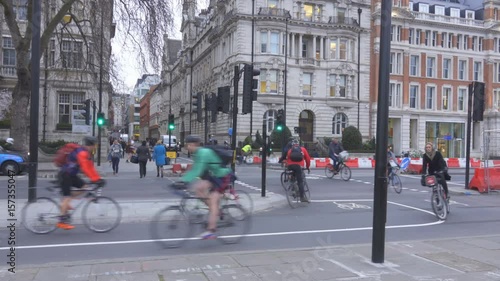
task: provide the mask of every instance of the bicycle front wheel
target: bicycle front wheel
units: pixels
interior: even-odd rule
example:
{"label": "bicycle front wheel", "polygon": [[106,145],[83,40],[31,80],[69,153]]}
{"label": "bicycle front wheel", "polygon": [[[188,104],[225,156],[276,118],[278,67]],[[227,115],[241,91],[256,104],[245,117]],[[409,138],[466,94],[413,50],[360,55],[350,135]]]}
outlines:
{"label": "bicycle front wheel", "polygon": [[118,226],[121,220],[121,208],[117,202],[113,199],[108,197],[102,196],[98,196],[94,198],[90,198],[88,202],[84,206],[82,212],[82,216],[84,225],[89,229],[93,231],[98,233],[102,233],[110,231]]}
{"label": "bicycle front wheel", "polygon": [[310,191],[309,187],[306,181],[304,181],[304,195],[307,200],[308,198],[309,203],[311,199]]}
{"label": "bicycle front wheel", "polygon": [[402,183],[400,177],[396,174],[394,174],[391,181],[391,184],[394,189],[396,193],[400,194],[402,191]]}
{"label": "bicycle front wheel", "polygon": [[351,177],[351,170],[348,166],[344,165],[342,165],[341,169],[340,167],[340,172],[341,178],[345,181],[349,181]]}
{"label": "bicycle front wheel", "polygon": [[325,168],[325,175],[326,177],[332,179],[330,178],[334,178],[333,177],[335,173],[334,174],[334,169],[332,165],[327,165]]}
{"label": "bicycle front wheel", "polygon": [[433,191],[431,195],[431,204],[433,211],[438,219],[443,220],[445,220],[447,216],[447,207],[446,200],[444,200],[442,195],[437,191]]}
{"label": "bicycle front wheel", "polygon": [[245,209],[245,210],[248,214],[252,214],[253,212],[254,205],[253,200],[250,194],[244,190],[238,189],[234,191],[234,195],[229,193],[225,193],[223,199],[224,197],[225,203],[222,205],[230,205],[234,204],[239,205]]}
{"label": "bicycle front wheel", "polygon": [[282,187],[286,189],[288,185],[288,181],[287,174],[286,172],[282,172],[280,178]]}
{"label": "bicycle front wheel", "polygon": [[166,248],[175,248],[181,245],[190,237],[191,229],[190,220],[184,211],[178,206],[172,206],[160,210],[153,218],[150,224],[150,234],[153,240],[163,247]]}
{"label": "bicycle front wheel", "polygon": [[223,243],[228,244],[234,244],[240,242],[246,234],[250,231],[251,225],[251,220],[250,216],[242,206],[234,204],[221,207],[219,219],[217,226],[218,237]]}
{"label": "bicycle front wheel", "polygon": [[56,201],[50,198],[44,197],[38,197],[35,202],[28,203],[21,211],[21,222],[24,227],[31,232],[38,234],[46,234],[51,232],[55,230],[61,213],[60,208]]}

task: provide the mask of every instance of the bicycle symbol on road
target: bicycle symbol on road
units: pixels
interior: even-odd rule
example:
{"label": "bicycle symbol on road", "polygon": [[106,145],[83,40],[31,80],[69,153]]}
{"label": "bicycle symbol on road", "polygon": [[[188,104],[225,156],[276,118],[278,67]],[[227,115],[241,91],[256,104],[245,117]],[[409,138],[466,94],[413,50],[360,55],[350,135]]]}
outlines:
{"label": "bicycle symbol on road", "polygon": [[371,209],[371,207],[370,206],[354,203],[339,203],[334,201],[333,203],[338,207],[345,210],[362,209]]}

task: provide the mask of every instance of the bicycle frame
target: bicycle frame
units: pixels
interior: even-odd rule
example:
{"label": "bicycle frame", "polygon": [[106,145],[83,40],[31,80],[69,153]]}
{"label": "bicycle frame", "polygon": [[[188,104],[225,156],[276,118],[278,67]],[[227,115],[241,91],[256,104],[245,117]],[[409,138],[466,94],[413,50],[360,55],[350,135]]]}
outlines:
{"label": "bicycle frame", "polygon": [[[83,205],[85,201],[84,199],[94,199],[101,194],[102,190],[102,187],[94,187],[96,188],[86,189],[81,189],[73,188],[72,187],[71,192],[76,192],[80,193],[74,196],[72,194],[72,200],[79,200],[78,204],[72,209],[74,210],[67,210],[69,216],[70,216],[74,213]],[[52,187],[47,187],[47,190],[54,194],[54,197],[58,197],[61,199],[60,193],[59,188],[60,187],[54,186]],[[59,207],[62,205],[58,202]]]}

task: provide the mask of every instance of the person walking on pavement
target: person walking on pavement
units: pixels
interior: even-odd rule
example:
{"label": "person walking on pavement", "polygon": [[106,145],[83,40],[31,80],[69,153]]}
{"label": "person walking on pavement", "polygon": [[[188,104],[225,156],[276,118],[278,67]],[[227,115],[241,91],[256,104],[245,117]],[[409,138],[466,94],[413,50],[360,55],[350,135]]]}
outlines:
{"label": "person walking on pavement", "polygon": [[161,177],[163,178],[163,166],[166,165],[166,150],[164,145],[163,145],[161,140],[158,140],[154,148],[153,153],[153,157],[155,160],[157,168],[157,177],[159,177],[160,175],[160,170],[161,172]]}
{"label": "person walking on pavement", "polygon": [[111,145],[109,154],[111,159],[113,171],[113,175],[116,175],[118,172],[118,170],[120,159],[123,154],[123,150],[121,144],[117,141],[119,140],[115,139],[113,145]]}
{"label": "person walking on pavement", "polygon": [[151,155],[146,141],[142,141],[142,145],[138,147],[136,153],[138,158],[139,166],[140,178],[142,178],[146,176],[146,166],[147,162],[151,157]]}

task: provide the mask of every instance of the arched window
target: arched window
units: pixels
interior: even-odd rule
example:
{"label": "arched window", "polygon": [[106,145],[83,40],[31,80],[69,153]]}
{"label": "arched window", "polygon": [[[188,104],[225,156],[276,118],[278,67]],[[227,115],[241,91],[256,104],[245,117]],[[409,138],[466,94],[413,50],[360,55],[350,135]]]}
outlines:
{"label": "arched window", "polygon": [[348,118],[346,114],[342,113],[337,113],[333,118],[332,130],[332,134],[337,135],[343,134],[342,133],[343,129],[347,127],[348,125]]}
{"label": "arched window", "polygon": [[267,134],[270,135],[274,129],[276,114],[275,110],[268,110],[264,115],[264,119],[267,120]]}

